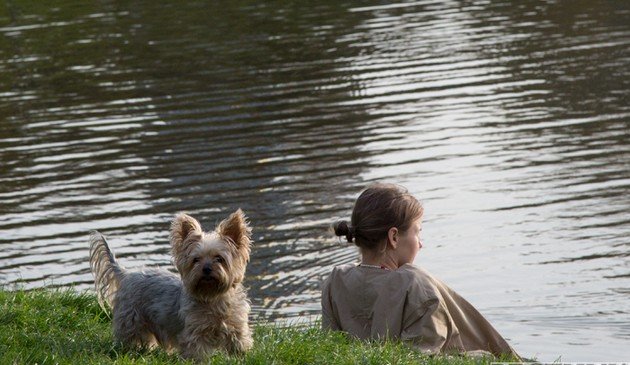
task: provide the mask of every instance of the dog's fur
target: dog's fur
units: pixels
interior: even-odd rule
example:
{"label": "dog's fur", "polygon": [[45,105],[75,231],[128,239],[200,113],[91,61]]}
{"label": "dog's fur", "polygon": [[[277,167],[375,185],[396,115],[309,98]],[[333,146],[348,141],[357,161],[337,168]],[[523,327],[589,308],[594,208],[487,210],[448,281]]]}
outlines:
{"label": "dog's fur", "polygon": [[104,309],[107,302],[113,311],[113,330],[115,338],[127,346],[152,346],[158,344],[169,350],[178,349],[185,358],[201,359],[214,350],[224,350],[230,353],[240,353],[252,348],[253,342],[248,322],[250,306],[242,283],[250,254],[251,232],[243,212],[239,209],[218,225],[214,232],[204,233],[198,221],[183,213],[177,215],[171,225],[170,239],[174,264],[182,277],[165,270],[149,269],[138,271],[127,271],[118,264],[103,235],[95,231],[91,234],[90,263],[99,300]]}

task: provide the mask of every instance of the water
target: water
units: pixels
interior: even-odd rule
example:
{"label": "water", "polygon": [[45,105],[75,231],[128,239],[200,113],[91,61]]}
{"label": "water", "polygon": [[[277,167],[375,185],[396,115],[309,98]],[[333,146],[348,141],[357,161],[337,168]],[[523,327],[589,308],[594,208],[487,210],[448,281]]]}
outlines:
{"label": "water", "polygon": [[357,251],[331,236],[326,227],[338,218],[349,218],[354,199],[367,183],[384,180],[404,184],[425,203],[424,247],[416,261],[452,286],[479,308],[521,354],[548,361],[629,361],[630,349],[630,3],[598,1],[545,2],[523,1],[423,1],[403,3],[320,2],[266,3],[244,1],[177,4],[58,1],[56,7],[36,2],[6,1],[0,9],[0,283],[31,288],[53,285],[90,289],[92,282],[87,260],[87,234],[93,228],[104,232],[124,266],[158,265],[172,268],[167,237],[169,222],[177,211],[188,210],[208,229],[240,206],[251,217],[255,242],[247,280],[256,318],[287,322],[316,318],[319,311],[319,284],[334,265],[357,261]]}

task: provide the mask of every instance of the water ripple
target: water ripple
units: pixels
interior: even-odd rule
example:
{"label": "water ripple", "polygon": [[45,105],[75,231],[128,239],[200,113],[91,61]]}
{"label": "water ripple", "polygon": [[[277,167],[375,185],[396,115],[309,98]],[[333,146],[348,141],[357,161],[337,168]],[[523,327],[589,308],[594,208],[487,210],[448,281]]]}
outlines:
{"label": "water ripple", "polygon": [[124,266],[158,265],[172,269],[168,240],[169,221],[177,211],[190,211],[209,230],[232,210],[242,207],[251,219],[255,243],[247,278],[255,320],[294,321],[313,318],[319,314],[319,285],[333,266],[357,261],[357,250],[331,237],[329,223],[349,216],[355,195],[369,182],[387,180],[407,185],[426,204],[425,246],[415,262],[433,271],[476,305],[520,352],[543,360],[596,361],[622,355],[622,341],[630,337],[628,295],[629,170],[630,10],[625,2],[556,3],[487,1],[469,3],[433,0],[369,5],[347,2],[301,6],[232,3],[219,5],[194,2],[183,4],[59,4],[58,9],[9,3],[0,19],[0,86],[0,283],[33,288],[46,285],[88,288],[93,285],[87,261],[87,234],[92,228],[104,231]]}

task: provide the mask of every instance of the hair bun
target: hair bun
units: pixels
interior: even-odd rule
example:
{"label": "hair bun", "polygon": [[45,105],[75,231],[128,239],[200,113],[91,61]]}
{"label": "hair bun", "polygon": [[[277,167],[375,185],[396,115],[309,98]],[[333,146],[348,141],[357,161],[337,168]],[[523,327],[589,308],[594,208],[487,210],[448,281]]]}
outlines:
{"label": "hair bun", "polygon": [[337,222],[333,225],[334,231],[337,236],[345,236],[348,242],[352,243],[353,242],[354,234],[354,227],[349,226],[347,222],[344,220],[342,220]]}

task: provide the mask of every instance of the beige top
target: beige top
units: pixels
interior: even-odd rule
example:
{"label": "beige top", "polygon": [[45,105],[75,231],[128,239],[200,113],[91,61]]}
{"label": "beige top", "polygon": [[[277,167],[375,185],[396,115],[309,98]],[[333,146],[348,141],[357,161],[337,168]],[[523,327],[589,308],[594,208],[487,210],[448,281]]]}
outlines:
{"label": "beige top", "polygon": [[345,331],[361,339],[398,338],[409,343],[414,347],[425,353],[438,353],[467,352],[473,354],[482,354],[487,351],[495,355],[508,354],[519,357],[506,341],[472,305],[441,281],[425,270],[409,263],[394,271],[362,266],[344,265],[336,267],[322,286],[322,326],[326,329]]}

